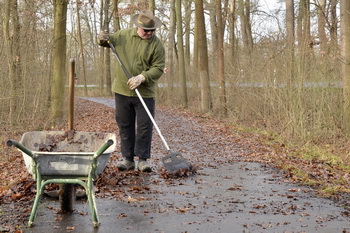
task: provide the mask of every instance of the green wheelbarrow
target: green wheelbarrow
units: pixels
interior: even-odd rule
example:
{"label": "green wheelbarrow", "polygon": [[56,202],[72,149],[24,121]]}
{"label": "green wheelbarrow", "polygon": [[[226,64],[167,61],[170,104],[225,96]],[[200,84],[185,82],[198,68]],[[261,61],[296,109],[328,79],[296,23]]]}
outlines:
{"label": "green wheelbarrow", "polygon": [[78,184],[85,188],[91,213],[92,220],[95,228],[99,226],[99,222],[95,200],[94,187],[94,182],[98,175],[102,173],[109,159],[111,154],[115,149],[116,135],[109,133],[75,132],[69,135],[64,131],[34,131],[23,134],[20,142],[12,140],[7,140],[7,145],[17,147],[22,153],[25,164],[28,171],[36,181],[37,189],[36,195],[29,219],[28,224],[29,227],[33,226],[36,215],[37,208],[39,204],[46,185],[51,183],[62,184]]}

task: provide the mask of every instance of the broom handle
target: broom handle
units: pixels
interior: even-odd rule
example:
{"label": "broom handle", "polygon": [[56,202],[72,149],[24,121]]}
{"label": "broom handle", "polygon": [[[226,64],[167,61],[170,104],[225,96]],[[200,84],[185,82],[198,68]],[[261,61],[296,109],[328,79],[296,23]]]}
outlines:
{"label": "broom handle", "polygon": [[[170,149],[158,126],[153,117],[147,106],[137,88],[135,91],[144,108],[152,122],[156,129],[159,135],[167,150],[170,151]],[[132,78],[131,77],[130,73],[127,70],[121,59],[118,54],[115,48],[112,43],[111,44],[109,40],[108,43],[112,51],[116,56],[122,68],[128,79]]]}

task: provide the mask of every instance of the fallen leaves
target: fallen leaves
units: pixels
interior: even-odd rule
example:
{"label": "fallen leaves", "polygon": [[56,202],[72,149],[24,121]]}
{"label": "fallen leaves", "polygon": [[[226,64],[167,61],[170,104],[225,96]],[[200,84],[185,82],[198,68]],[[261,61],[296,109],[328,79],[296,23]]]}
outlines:
{"label": "fallen leaves", "polygon": [[[271,139],[267,145],[264,138],[259,135],[241,132],[234,127],[229,127],[217,120],[195,116],[190,113],[186,113],[173,109],[157,108],[161,114],[157,114],[158,119],[168,141],[195,165],[192,170],[180,170],[174,174],[170,174],[162,167],[157,169],[152,174],[144,174],[136,171],[126,172],[119,172],[115,166],[116,162],[120,157],[120,152],[118,146],[116,152],[112,154],[110,161],[103,173],[97,178],[95,192],[97,197],[123,201],[136,205],[142,205],[148,194],[158,194],[156,189],[152,190],[148,184],[170,186],[181,185],[181,179],[196,175],[198,168],[206,167],[217,168],[224,164],[242,161],[260,162],[269,166],[276,166],[284,171],[285,180],[304,183],[312,179],[319,185],[323,182],[340,186],[334,192],[341,190],[340,188],[349,189],[350,179],[349,174],[346,169],[339,168],[320,161],[306,161],[297,156],[291,156],[285,145],[280,143],[274,143]],[[0,162],[1,169],[0,174],[3,179],[0,182],[0,203],[14,203],[14,205],[25,205],[26,208],[12,211],[23,211],[17,214],[18,218],[7,220],[14,226],[19,222],[25,222],[28,217],[28,207],[33,203],[27,201],[33,199],[35,192],[35,183],[26,170],[20,153],[12,149],[2,146],[2,150],[9,160]],[[75,130],[89,132],[118,132],[114,117],[114,110],[85,100],[77,99]],[[263,214],[269,211],[274,214],[290,215],[302,207],[287,203],[270,203],[251,205],[250,214]],[[155,134],[152,151],[153,155],[152,162],[160,164],[160,159],[164,152],[164,147],[159,138]],[[166,206],[159,207],[156,211],[166,213],[171,205],[172,210],[181,213],[187,213],[197,207],[191,205],[177,206],[171,203]],[[245,191],[243,186],[231,183],[230,187],[225,185],[225,190],[236,192],[240,195]],[[285,197],[289,197],[291,202],[302,189],[289,189]],[[194,183],[199,185],[194,188],[200,191],[206,188],[205,184],[199,180]],[[208,209],[212,203],[208,200],[204,200],[198,205]],[[237,199],[231,200],[230,204],[248,205]],[[20,134],[9,135],[5,137],[19,140]],[[128,217],[127,213],[121,213],[116,217],[121,218]],[[301,177],[297,170],[304,171],[307,176]],[[65,231],[75,231],[74,226],[70,226]],[[343,211],[342,215],[349,216],[349,211]],[[67,129],[64,124],[57,130]],[[143,213],[147,214],[152,209],[145,209]],[[224,179],[230,179],[227,175]],[[272,191],[273,195],[278,191]],[[279,208],[271,208],[275,205]],[[308,216],[307,212],[302,215]]]}

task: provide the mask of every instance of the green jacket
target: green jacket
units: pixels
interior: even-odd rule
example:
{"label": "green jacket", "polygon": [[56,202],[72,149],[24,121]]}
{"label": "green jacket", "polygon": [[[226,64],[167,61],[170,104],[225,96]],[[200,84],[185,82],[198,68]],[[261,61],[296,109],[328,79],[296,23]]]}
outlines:
{"label": "green jacket", "polygon": [[[136,28],[132,28],[128,29],[120,30],[110,36],[110,41],[114,46],[123,63],[132,77],[141,74],[145,77],[146,81],[137,88],[142,96],[145,98],[151,98],[155,97],[157,81],[163,73],[165,64],[165,50],[159,38],[154,35],[149,39],[145,40],[138,36]],[[117,64],[116,73],[112,86],[112,91],[125,96],[137,96],[134,90],[130,90],[127,84],[127,77],[119,63]]]}

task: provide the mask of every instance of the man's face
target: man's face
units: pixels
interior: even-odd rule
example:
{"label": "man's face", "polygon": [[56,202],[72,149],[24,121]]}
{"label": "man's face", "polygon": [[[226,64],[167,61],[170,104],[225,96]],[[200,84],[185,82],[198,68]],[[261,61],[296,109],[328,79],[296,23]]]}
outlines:
{"label": "man's face", "polygon": [[143,39],[148,39],[152,37],[154,33],[155,30],[149,30],[143,29],[139,27],[138,26],[137,31],[138,35]]}

